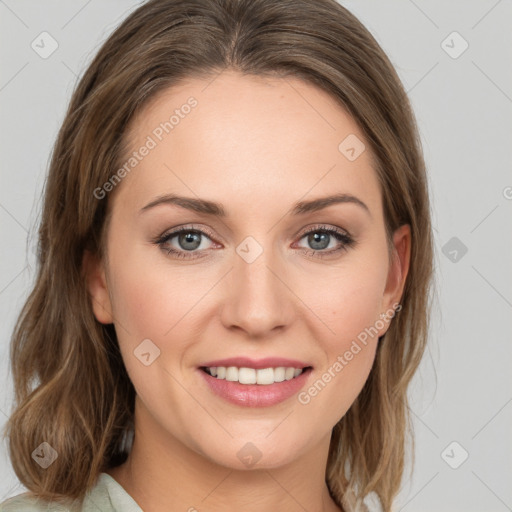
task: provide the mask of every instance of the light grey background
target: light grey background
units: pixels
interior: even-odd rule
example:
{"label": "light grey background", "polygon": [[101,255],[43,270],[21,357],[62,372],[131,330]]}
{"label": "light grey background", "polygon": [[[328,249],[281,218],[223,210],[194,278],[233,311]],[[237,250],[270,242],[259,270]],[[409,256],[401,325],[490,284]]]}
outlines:
{"label": "light grey background", "polygon": [[[412,479],[406,477],[395,510],[407,512],[500,512],[512,509],[512,342],[512,258],[512,175],[511,171],[512,135],[512,4],[510,0],[453,1],[433,0],[355,0],[342,2],[370,29],[392,60],[410,95],[420,128],[429,172],[437,256],[436,267],[439,299],[431,328],[431,345],[410,392],[416,436],[416,463]],[[0,226],[0,308],[2,320],[0,335],[0,423],[2,427],[11,408],[12,387],[8,364],[8,344],[15,320],[30,289],[35,270],[34,243],[41,202],[40,198],[50,152],[76,80],[105,38],[138,3],[133,1],[0,0],[0,132],[1,149]],[[24,490],[13,473],[4,444],[0,448],[0,501]],[[59,43],[56,51],[44,60],[30,46],[45,30]],[[461,460],[466,450],[470,457],[456,469]]]}

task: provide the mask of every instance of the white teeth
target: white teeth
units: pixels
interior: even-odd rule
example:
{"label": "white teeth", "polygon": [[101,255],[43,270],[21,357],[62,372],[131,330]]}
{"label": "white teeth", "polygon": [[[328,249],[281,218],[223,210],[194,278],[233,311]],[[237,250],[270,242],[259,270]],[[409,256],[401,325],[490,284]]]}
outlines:
{"label": "white teeth", "polygon": [[237,382],[241,384],[249,384],[268,385],[297,377],[304,371],[300,368],[284,367],[257,369],[249,368],[245,367],[239,368],[233,366],[231,367],[214,367],[206,368],[207,372],[218,379],[224,379],[228,381]]}
{"label": "white teeth", "polygon": [[286,368],[285,375],[285,379],[287,380],[291,380],[294,376],[294,368],[288,367],[290,368]]}
{"label": "white teeth", "polygon": [[264,385],[266,385],[274,383],[275,381],[274,369],[270,368],[265,368],[267,369],[262,369],[254,370],[254,371],[257,375],[257,384]]}
{"label": "white teeth", "polygon": [[257,382],[257,372],[255,369],[249,368],[240,368],[238,371],[238,381],[243,384],[256,384]]}
{"label": "white teeth", "polygon": [[226,368],[226,373],[225,380],[230,381],[238,381],[238,368],[234,367],[230,367]]}
{"label": "white teeth", "polygon": [[281,382],[285,380],[285,368],[283,367],[279,367],[274,369],[274,382]]}

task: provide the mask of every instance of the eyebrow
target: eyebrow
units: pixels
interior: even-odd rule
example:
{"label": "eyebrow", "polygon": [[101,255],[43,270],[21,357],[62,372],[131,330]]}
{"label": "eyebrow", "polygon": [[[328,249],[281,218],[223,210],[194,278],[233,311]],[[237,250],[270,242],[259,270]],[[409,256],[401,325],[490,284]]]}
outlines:
{"label": "eyebrow", "polygon": [[[186,197],[173,194],[166,194],[153,200],[142,208],[139,213],[142,213],[157,206],[165,204],[176,205],[182,208],[196,212],[223,218],[227,217],[226,211],[222,204],[203,199]],[[360,199],[350,194],[341,193],[307,201],[302,201],[295,204],[290,213],[295,216],[319,211],[335,204],[343,204],[347,203],[357,205],[363,209],[371,216],[368,206]]]}

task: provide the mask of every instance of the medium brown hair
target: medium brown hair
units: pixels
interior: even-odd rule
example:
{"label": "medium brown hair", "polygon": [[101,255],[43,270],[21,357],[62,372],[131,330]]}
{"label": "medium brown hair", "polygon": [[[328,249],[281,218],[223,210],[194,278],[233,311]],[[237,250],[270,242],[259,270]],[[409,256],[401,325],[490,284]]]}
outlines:
{"label": "medium brown hair", "polygon": [[[350,114],[362,130],[375,161],[375,171],[380,182],[388,241],[399,225],[410,224],[412,237],[410,267],[401,301],[402,308],[378,344],[374,365],[359,396],[333,430],[325,478],[334,500],[340,505],[345,490],[352,488],[361,496],[375,490],[387,512],[400,488],[403,473],[406,442],[411,431],[406,388],[420,363],[427,341],[433,251],[427,180],[418,132],[408,98],[394,68],[371,34],[352,14],[333,0],[151,0],[132,12],[103,45],[75,89],[55,145],[45,186],[35,285],[19,316],[13,335],[10,355],[15,389],[15,406],[6,427],[12,464],[20,481],[40,499],[82,498],[94,484],[99,473],[126,460],[128,434],[132,431],[135,391],[123,364],[113,324],[104,325],[95,320],[81,267],[85,249],[103,257],[106,222],[112,196],[99,201],[92,192],[106,183],[124,159],[127,126],[151,97],[187,78],[211,76],[229,68],[244,74],[297,77],[329,93]],[[45,440],[59,453],[57,461],[44,470],[35,463],[30,454]]]}

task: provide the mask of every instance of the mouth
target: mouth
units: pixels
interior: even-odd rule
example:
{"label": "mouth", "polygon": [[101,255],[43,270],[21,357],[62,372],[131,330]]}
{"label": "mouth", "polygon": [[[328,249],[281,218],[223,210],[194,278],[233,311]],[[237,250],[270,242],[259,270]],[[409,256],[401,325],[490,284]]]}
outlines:
{"label": "mouth", "polygon": [[223,380],[236,383],[243,385],[249,385],[268,386],[274,384],[292,380],[297,378],[304,373],[312,371],[312,366],[299,367],[283,366],[259,368],[228,366],[201,366],[200,369],[208,375],[218,380]]}
{"label": "mouth", "polygon": [[216,396],[234,405],[244,407],[257,408],[274,406],[290,399],[306,386],[313,371],[313,366],[299,367],[295,366],[258,368],[227,366],[202,366],[197,369],[199,374],[209,390]]}

